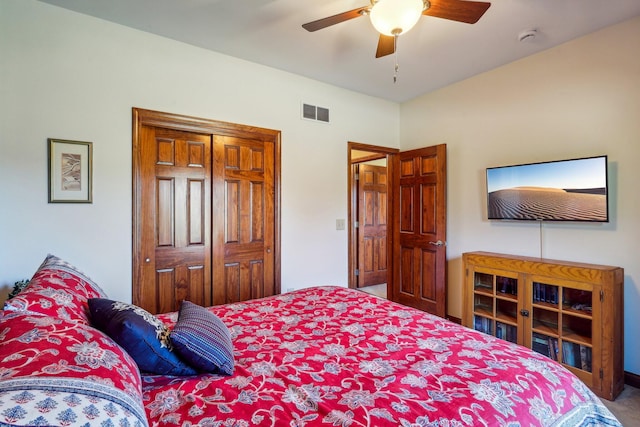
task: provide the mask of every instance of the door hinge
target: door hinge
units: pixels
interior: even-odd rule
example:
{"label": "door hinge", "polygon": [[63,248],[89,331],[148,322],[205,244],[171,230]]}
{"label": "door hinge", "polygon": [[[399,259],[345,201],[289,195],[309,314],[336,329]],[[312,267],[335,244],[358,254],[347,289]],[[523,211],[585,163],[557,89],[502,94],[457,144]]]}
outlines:
{"label": "door hinge", "polygon": [[359,180],[359,173],[355,173],[354,178],[355,180]]}
{"label": "door hinge", "polygon": [[600,290],[600,301],[603,302],[604,300],[604,290]]}
{"label": "door hinge", "polygon": [[355,269],[355,273],[354,271],[355,276],[359,276],[359,269]]}
{"label": "door hinge", "polygon": [[354,221],[354,228],[359,228],[359,221]]}
{"label": "door hinge", "polygon": [[600,368],[599,373],[600,379],[602,380],[604,375],[603,370],[603,368]]}

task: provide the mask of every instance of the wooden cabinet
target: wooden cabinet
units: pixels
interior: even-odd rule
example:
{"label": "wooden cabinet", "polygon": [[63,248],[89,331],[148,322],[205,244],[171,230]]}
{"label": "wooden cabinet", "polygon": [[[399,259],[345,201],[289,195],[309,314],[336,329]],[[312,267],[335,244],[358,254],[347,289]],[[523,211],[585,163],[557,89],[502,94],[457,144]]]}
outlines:
{"label": "wooden cabinet", "polygon": [[623,340],[623,287],[624,273],[623,268],[608,266],[569,262],[483,252],[463,253],[464,280],[463,295],[463,325],[530,348],[561,363],[576,375],[600,397],[612,400],[622,391],[624,383]]}

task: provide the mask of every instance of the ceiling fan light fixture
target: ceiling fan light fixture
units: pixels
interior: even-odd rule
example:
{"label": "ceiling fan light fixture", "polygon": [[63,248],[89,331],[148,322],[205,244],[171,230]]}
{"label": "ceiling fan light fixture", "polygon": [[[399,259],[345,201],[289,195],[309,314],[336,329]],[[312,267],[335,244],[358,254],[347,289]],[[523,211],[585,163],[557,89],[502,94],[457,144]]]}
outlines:
{"label": "ceiling fan light fixture", "polygon": [[406,33],[417,23],[425,8],[425,4],[424,0],[378,0],[371,8],[369,15],[373,26],[381,34],[389,36],[395,36]]}

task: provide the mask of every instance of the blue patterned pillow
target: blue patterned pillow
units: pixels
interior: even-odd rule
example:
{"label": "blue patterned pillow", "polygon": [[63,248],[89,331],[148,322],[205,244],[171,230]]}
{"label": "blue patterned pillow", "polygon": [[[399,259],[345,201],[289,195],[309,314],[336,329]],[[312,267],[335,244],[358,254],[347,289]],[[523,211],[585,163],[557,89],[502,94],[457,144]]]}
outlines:
{"label": "blue patterned pillow", "polygon": [[171,340],[175,350],[180,356],[192,366],[202,372],[232,375],[234,367],[233,348],[230,332],[221,319],[207,309],[187,301],[182,301],[178,319],[170,335]]}
{"label": "blue patterned pillow", "polygon": [[176,353],[172,351],[168,328],[162,321],[142,308],[133,305],[102,298],[91,298],[88,302],[92,325],[108,335],[129,353],[135,361],[142,372],[154,374],[182,376],[187,375],[193,375],[197,373],[193,368],[183,362]]}

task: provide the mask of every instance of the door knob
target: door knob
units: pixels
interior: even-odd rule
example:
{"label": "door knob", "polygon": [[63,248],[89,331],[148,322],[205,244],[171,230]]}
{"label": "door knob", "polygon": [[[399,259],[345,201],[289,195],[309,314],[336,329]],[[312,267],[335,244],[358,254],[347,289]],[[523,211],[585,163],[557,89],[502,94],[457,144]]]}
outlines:
{"label": "door knob", "polygon": [[431,241],[427,242],[431,245],[438,246],[446,246],[446,243],[440,240],[439,240],[435,242]]}
{"label": "door knob", "polygon": [[150,261],[150,258],[146,258],[145,261],[147,263],[151,262]]}

